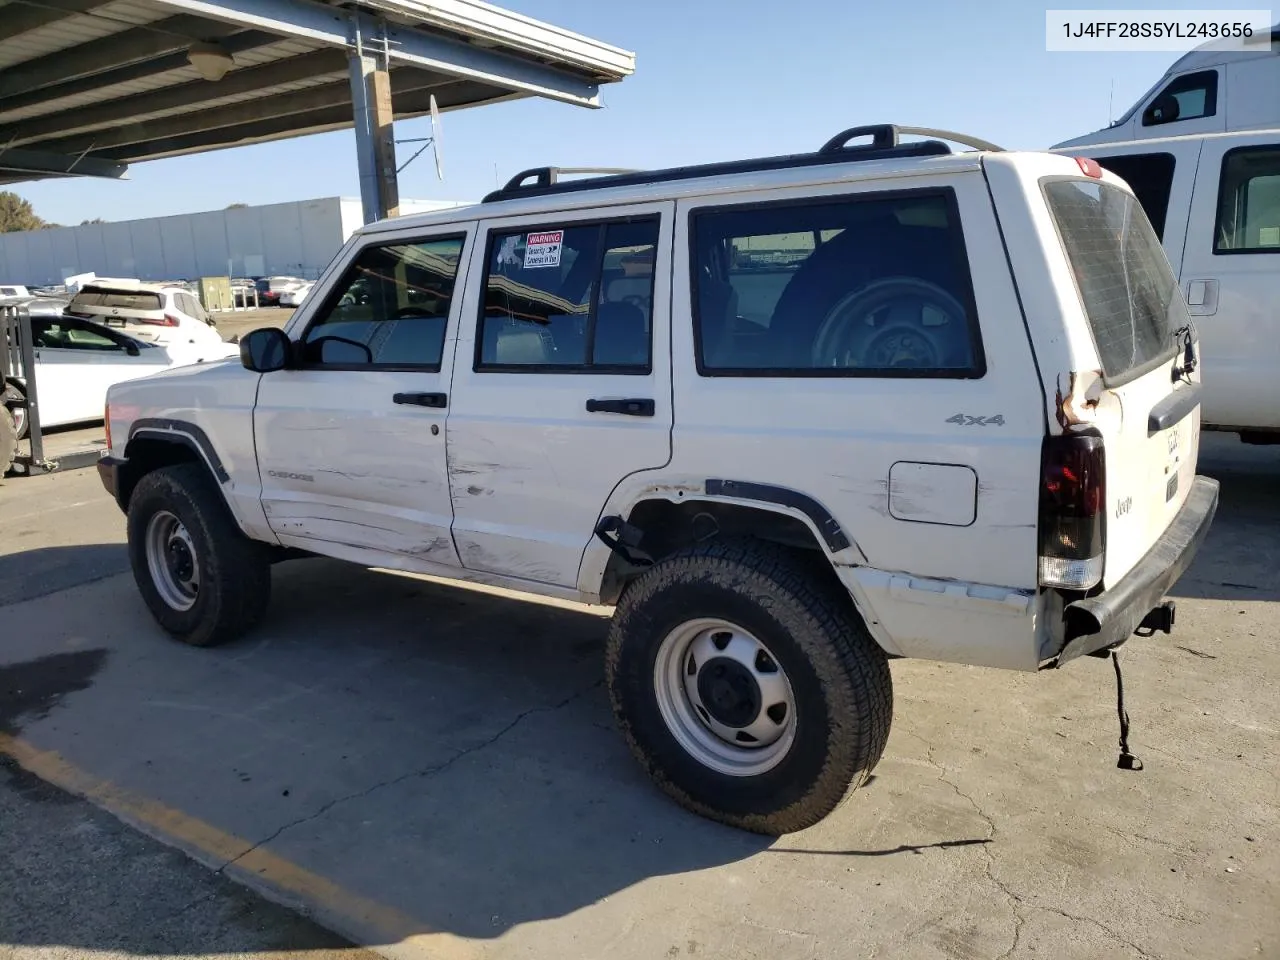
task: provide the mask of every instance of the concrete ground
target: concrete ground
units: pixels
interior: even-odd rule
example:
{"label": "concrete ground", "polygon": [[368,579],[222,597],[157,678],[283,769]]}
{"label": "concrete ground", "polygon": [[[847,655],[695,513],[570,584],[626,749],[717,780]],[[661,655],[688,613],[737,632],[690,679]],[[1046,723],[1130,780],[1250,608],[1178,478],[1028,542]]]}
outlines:
{"label": "concrete ground", "polygon": [[216,315],[216,327],[225,340],[234,336],[239,336],[256,328],[268,326],[283,327],[295,311],[291,308],[267,307],[253,310],[223,312]]}
{"label": "concrete ground", "polygon": [[0,760],[0,861],[5,867],[0,885],[0,957],[74,958],[85,955],[90,944],[98,957],[234,955],[286,960],[370,960],[375,956],[288,909],[266,901],[237,883],[210,871],[175,850],[128,827],[105,812],[50,785],[7,760]]}
{"label": "concrete ground", "polygon": [[[1280,595],[1280,451],[1207,436],[1200,468],[1224,483],[1220,515],[1199,559],[1176,589],[1179,628],[1172,638],[1132,641],[1122,655],[1139,772],[1118,771],[1112,666],[1093,658],[1038,676],[899,660],[893,664],[897,703],[894,733],[873,781],[824,823],[774,841],[711,824],[677,808],[649,785],[616,734],[599,679],[604,620],[598,613],[310,559],[278,566],[269,620],[245,641],[206,651],[167,641],[144,610],[125,565],[121,518],[87,471],[0,483],[0,750],[26,772],[83,797],[214,869],[387,956],[423,958],[865,958],[1280,958],[1280,628],[1275,615]],[[29,922],[0,928],[0,950],[55,950],[79,957],[117,942],[101,927]],[[30,875],[0,868],[0,904],[22,893]],[[66,878],[115,870],[86,857]],[[20,814],[39,819],[53,806],[36,801]]]}

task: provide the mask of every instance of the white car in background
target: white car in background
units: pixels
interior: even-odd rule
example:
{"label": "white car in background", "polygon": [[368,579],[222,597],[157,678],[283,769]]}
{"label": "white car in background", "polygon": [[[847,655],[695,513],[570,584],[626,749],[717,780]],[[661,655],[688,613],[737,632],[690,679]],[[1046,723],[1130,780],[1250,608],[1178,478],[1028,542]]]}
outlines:
{"label": "white car in background", "polygon": [[305,282],[289,288],[281,294],[279,304],[282,307],[296,308],[300,306],[307,295],[314,285],[312,282]]}
{"label": "white car in background", "polygon": [[[63,302],[53,300],[33,300],[22,304],[30,312],[41,429],[102,420],[107,389],[115,384],[143,377],[170,368],[238,356],[238,345],[223,342],[195,344],[176,342],[163,347],[126,332],[62,313]],[[25,436],[28,426],[25,407],[10,403],[17,437]],[[17,391],[25,392],[26,383],[9,384],[8,399],[15,399]]]}
{"label": "white car in background", "polygon": [[73,297],[67,307],[68,314],[118,329],[135,338],[160,346],[168,346],[176,344],[210,346],[224,342],[211,317],[195,297],[183,288],[142,283],[137,281],[96,279],[82,287]]}

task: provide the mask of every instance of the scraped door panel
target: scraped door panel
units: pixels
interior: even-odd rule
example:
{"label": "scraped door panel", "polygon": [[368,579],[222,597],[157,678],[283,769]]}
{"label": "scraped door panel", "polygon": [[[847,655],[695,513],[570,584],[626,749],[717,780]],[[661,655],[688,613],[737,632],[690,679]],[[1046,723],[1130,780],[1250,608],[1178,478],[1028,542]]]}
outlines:
{"label": "scraped door panel", "polygon": [[669,459],[672,416],[669,349],[671,203],[608,208],[549,220],[545,217],[496,220],[483,224],[469,276],[467,308],[458,345],[449,421],[449,474],[455,515],[453,533],[464,567],[568,588],[575,585],[582,556],[610,492],[629,474],[663,466]]}
{"label": "scraped door panel", "polygon": [[452,516],[446,466],[444,423],[448,412],[452,330],[456,329],[455,279],[464,260],[468,232],[453,231],[443,235],[412,236],[366,244],[326,293],[297,341],[298,367],[263,375],[254,415],[266,518],[281,542],[348,559],[408,569],[431,569],[432,565],[458,566],[458,559],[449,532]]}

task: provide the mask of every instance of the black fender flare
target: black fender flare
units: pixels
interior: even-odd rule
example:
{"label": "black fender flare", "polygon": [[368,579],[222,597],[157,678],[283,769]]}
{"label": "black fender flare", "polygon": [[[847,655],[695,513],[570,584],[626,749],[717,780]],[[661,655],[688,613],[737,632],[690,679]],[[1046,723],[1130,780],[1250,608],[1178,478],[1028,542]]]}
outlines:
{"label": "black fender flare", "polygon": [[158,418],[140,418],[131,424],[125,452],[126,460],[128,456],[128,445],[138,438],[153,439],[183,445],[194,451],[207,465],[220,484],[229,483],[230,476],[204,430],[195,424],[182,420]]}

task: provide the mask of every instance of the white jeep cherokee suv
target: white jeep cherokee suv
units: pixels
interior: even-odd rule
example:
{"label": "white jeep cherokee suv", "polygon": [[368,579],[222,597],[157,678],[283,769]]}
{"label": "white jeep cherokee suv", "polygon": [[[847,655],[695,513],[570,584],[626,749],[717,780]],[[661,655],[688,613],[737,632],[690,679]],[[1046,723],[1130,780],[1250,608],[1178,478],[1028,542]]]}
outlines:
{"label": "white jeep cherokee suv", "polygon": [[[1035,671],[1172,626],[1172,605],[1161,601],[1205,537],[1217,503],[1217,483],[1196,475],[1200,391],[1194,335],[1161,245],[1129,189],[1090,160],[1010,152],[944,132],[882,126],[845,131],[814,154],[557,182],[554,168],[526,172],[476,206],[370,224],[349,241],[285,330],[260,329],[242,339],[242,361],[171,371],[110,390],[110,450],[98,469],[126,515],[132,566],[144,600],[167,632],[195,646],[226,642],[253,627],[267,608],[272,560],[302,552],[616,607],[607,644],[607,682],[618,721],[641,763],[664,790],[692,810],[747,829],[778,834],[817,822],[866,779],[885,748],[893,708],[889,657],[911,657]],[[982,148],[954,155],[939,139],[899,143],[900,132],[937,136]]]}

